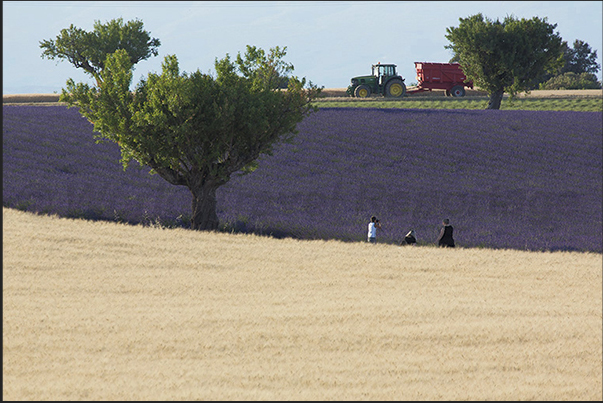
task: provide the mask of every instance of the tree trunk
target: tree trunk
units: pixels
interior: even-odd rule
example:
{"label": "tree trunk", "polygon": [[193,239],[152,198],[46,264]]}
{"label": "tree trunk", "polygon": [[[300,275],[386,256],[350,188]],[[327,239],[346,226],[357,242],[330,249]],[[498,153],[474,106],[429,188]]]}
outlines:
{"label": "tree trunk", "polygon": [[197,230],[214,230],[218,229],[219,221],[216,210],[217,205],[216,196],[216,191],[218,187],[210,183],[206,183],[195,189],[190,189],[193,196],[192,201],[192,207],[191,228]]}
{"label": "tree trunk", "polygon": [[501,88],[501,90],[494,91],[494,92],[490,94],[490,97],[488,105],[486,109],[500,109],[501,103],[503,96],[504,92]]}

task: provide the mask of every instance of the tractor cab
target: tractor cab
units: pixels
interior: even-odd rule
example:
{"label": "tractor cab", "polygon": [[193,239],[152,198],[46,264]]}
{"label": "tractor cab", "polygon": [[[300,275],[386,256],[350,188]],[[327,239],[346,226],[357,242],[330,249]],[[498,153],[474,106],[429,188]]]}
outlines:
{"label": "tractor cab", "polygon": [[397,75],[396,74],[396,65],[392,64],[381,64],[379,63],[375,65],[372,65],[373,76],[377,77],[377,78],[382,80],[384,76],[385,77],[389,77]]}

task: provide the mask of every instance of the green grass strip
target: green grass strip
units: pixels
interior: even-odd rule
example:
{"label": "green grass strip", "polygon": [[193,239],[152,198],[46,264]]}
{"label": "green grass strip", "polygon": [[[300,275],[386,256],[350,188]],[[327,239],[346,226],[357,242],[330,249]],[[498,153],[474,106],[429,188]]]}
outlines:
{"label": "green grass strip", "polygon": [[[488,102],[488,97],[446,98],[440,97],[420,98],[413,99],[409,97],[401,100],[392,100],[380,98],[359,99],[351,98],[320,100],[314,102],[319,107],[351,107],[421,109],[486,109]],[[504,98],[501,104],[501,110],[537,110],[560,111],[576,111],[603,112],[603,98],[591,97],[587,98],[518,98],[512,99]]]}

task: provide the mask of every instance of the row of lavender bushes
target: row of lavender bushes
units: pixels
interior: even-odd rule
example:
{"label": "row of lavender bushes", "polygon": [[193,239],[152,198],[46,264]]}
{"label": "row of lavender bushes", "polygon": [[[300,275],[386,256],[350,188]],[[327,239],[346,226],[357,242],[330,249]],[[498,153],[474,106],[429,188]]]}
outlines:
{"label": "row of lavender bushes", "polygon": [[[323,108],[303,121],[293,144],[279,144],[273,156],[261,157],[259,169],[250,175],[236,176],[218,191],[218,213],[223,230],[304,239],[333,239],[364,242],[370,216],[378,216],[383,226],[377,237],[380,242],[398,243],[409,229],[416,229],[419,245],[434,244],[442,218],[450,218],[458,246],[536,250],[566,250],[602,252],[602,114],[595,112]],[[166,226],[188,226],[192,202],[188,189],[171,185],[134,163],[125,172],[119,163],[120,153],[116,143],[95,143],[91,124],[81,117],[76,109],[59,106],[3,106],[3,206],[59,216]]]}

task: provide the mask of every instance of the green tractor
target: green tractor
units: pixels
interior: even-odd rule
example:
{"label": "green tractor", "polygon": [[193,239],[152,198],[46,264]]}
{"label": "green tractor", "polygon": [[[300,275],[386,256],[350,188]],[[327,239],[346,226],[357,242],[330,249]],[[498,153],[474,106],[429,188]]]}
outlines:
{"label": "green tractor", "polygon": [[392,64],[383,64],[379,63],[372,66],[372,75],[355,77],[351,79],[351,85],[347,88],[346,92],[349,96],[361,98],[369,97],[372,94],[380,94],[386,97],[391,97],[400,98],[404,96],[406,92],[406,87],[403,78],[396,73],[396,65]]}

